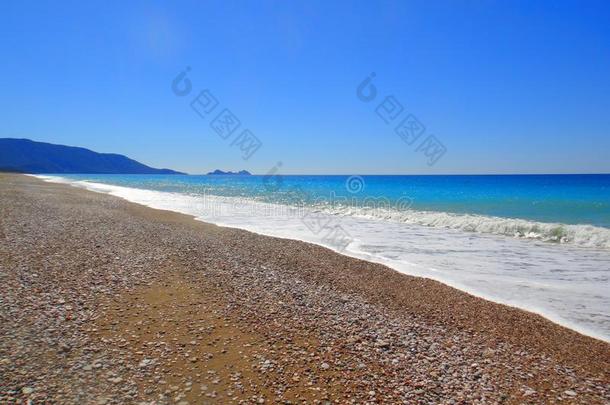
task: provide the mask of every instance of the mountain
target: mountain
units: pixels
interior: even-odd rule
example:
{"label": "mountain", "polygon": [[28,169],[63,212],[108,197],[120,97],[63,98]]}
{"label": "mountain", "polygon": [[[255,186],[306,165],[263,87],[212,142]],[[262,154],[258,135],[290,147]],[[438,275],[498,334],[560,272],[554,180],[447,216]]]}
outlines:
{"label": "mountain", "polygon": [[207,173],[207,175],[247,175],[247,176],[251,175],[251,173],[245,170],[242,170],[238,172],[227,171],[227,172],[220,170],[217,169],[212,172]]}
{"label": "mountain", "polygon": [[168,169],[158,169],[150,167],[122,155],[117,154],[99,153],[83,148],[51,144],[24,139],[0,138],[0,171],[11,171],[27,173],[63,173],[104,174],[185,174]]}

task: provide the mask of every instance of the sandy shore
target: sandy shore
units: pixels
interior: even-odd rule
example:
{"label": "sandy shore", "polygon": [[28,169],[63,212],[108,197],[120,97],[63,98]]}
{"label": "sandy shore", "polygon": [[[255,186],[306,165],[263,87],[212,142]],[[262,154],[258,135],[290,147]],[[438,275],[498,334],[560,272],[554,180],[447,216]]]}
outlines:
{"label": "sandy shore", "polygon": [[456,403],[610,403],[610,345],[561,327],[535,314],[483,300],[434,281],[402,275],[384,266],[342,256],[322,247],[202,223],[184,215],[146,208],[112,197],[20,175],[0,174],[0,403],[46,402],[53,403]]}

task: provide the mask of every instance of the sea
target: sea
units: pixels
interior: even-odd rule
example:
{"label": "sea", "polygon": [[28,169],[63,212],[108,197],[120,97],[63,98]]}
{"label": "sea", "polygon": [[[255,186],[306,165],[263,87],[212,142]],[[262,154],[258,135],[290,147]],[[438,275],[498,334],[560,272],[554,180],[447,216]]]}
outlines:
{"label": "sea", "polygon": [[210,175],[47,175],[38,177],[120,197],[141,205],[192,215],[199,220],[223,226],[239,228],[265,235],[300,240],[325,246],[343,254],[386,265],[402,273],[433,279],[480,297],[537,313],[557,323],[598,339],[610,341],[610,175],[371,175],[355,176],[333,175],[281,175],[272,173],[264,176]]}

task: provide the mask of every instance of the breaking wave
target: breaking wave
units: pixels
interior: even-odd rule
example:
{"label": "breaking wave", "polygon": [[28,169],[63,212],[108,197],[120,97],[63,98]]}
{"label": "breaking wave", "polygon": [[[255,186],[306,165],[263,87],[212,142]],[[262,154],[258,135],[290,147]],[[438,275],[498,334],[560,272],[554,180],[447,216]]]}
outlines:
{"label": "breaking wave", "polygon": [[[399,202],[399,208],[394,208],[386,204],[373,204],[369,206],[361,206],[330,203],[310,205],[287,205],[283,203],[266,203],[252,198],[215,196],[211,195],[189,196],[172,193],[164,193],[168,195],[174,195],[173,204],[189,199],[189,208],[197,205],[212,211],[221,206],[225,215],[232,215],[231,212],[249,207],[253,215],[260,216],[274,215],[278,216],[293,215],[303,215],[303,210],[307,211],[312,210],[318,212],[335,215],[387,221],[467,232],[498,235],[516,238],[610,250],[610,229],[591,225],[580,224],[578,225],[540,222],[521,219],[469,214],[462,214],[434,211],[417,210],[410,208],[411,200]],[[137,201],[156,208],[171,209],[171,206],[158,206],[157,191],[145,190],[84,181],[76,181],[55,176],[47,176],[37,175],[36,177],[51,181],[68,183],[100,192],[108,192],[133,201],[133,193],[139,193]],[[187,213],[197,215],[197,211]]]}
{"label": "breaking wave", "polygon": [[468,214],[459,214],[430,211],[385,209],[336,205],[334,206],[318,206],[315,210],[337,215],[386,220],[396,222],[463,231],[507,236],[524,239],[530,239],[563,244],[571,244],[585,247],[610,249],[610,229],[588,225],[574,225],[555,223],[546,223],[513,218],[506,218]]}

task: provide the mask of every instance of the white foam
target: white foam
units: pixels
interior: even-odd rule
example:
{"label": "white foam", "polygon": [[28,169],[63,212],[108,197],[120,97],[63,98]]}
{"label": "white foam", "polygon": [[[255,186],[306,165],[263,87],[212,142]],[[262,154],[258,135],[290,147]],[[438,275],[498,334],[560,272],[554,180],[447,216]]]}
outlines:
{"label": "white foam", "polygon": [[379,219],[403,223],[452,229],[468,232],[486,233],[526,239],[534,239],[549,242],[571,244],[588,247],[610,249],[610,229],[586,225],[570,225],[555,223],[547,223],[510,218],[465,214],[458,214],[442,212],[409,210],[400,211],[396,210],[367,207],[337,206],[319,207],[322,211],[337,215],[352,216],[364,218]]}
{"label": "white foam", "polygon": [[[302,220],[303,214],[314,213],[341,226],[349,234],[351,242],[341,253],[386,265],[406,274],[430,278],[487,299],[538,313],[557,323],[602,340],[610,341],[610,251],[586,246],[605,247],[598,242],[607,236],[603,232],[597,236],[600,240],[582,234],[592,229],[579,230],[577,226],[563,226],[571,239],[558,243],[546,243],[542,237],[529,236],[535,240],[525,240],[529,233],[552,234],[554,223],[545,228],[527,221],[436,213],[391,213],[385,218],[378,210],[373,214],[361,209],[342,212],[331,206],[313,210],[227,197],[192,195],[139,189],[82,181],[74,181],[52,176],[37,176],[49,181],[67,183],[94,191],[110,194],[154,208],[174,211],[195,216],[199,220],[226,226],[241,228],[261,234],[300,240],[321,245],[337,250],[337,246],[327,240],[325,232],[314,233]],[[530,231],[519,238],[508,237],[515,231]]]}

